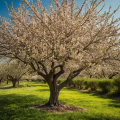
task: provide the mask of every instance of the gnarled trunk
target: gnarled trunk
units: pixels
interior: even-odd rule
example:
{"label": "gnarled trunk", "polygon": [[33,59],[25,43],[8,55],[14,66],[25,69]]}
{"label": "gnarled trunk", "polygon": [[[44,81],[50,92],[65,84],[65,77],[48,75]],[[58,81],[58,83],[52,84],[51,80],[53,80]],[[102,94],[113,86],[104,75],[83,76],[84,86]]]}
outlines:
{"label": "gnarled trunk", "polygon": [[8,85],[8,81],[7,79],[7,83]]}
{"label": "gnarled trunk", "polygon": [[1,78],[0,81],[0,86],[1,84],[3,78]]}
{"label": "gnarled trunk", "polygon": [[[47,72],[46,68],[43,63],[39,62],[38,62],[43,68],[43,69],[45,73],[39,72],[41,71],[36,70],[33,63],[31,63],[32,68],[36,71],[37,71],[38,75],[41,75],[45,80],[49,86],[50,90],[50,96],[49,101],[44,105],[49,106],[59,106],[60,104],[58,98],[60,90],[64,87],[70,82],[71,82],[73,78],[77,76],[81,71],[85,69],[85,67],[83,67],[70,73],[67,79],[65,80],[67,81],[65,81],[58,86],[57,84],[57,80],[64,72],[64,68],[65,62],[62,63],[62,65],[59,65],[55,66],[54,62],[52,62],[51,67],[51,69],[49,73]],[[56,68],[60,68],[60,71],[58,72],[56,72]]]}
{"label": "gnarled trunk", "polygon": [[19,84],[19,79],[18,81],[18,86]]}
{"label": "gnarled trunk", "polygon": [[13,83],[13,87],[16,87],[17,80],[13,80],[12,83]]}
{"label": "gnarled trunk", "polygon": [[46,104],[46,105],[51,106],[59,106],[60,104],[58,99],[59,93],[58,87],[57,84],[55,84],[52,80],[49,85],[50,89],[50,96],[49,100]]}
{"label": "gnarled trunk", "polygon": [[52,106],[59,106],[59,104],[60,104],[58,99],[59,93],[59,91],[51,90],[50,91],[50,97],[48,102],[47,105]]}

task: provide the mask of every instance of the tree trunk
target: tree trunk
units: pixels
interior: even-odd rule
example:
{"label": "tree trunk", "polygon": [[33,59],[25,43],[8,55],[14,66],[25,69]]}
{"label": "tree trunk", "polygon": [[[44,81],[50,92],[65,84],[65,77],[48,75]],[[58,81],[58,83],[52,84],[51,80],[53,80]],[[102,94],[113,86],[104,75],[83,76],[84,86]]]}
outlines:
{"label": "tree trunk", "polygon": [[92,78],[92,75],[90,75],[90,78]]}
{"label": "tree trunk", "polygon": [[118,72],[114,72],[107,77],[110,79],[112,79],[116,74],[117,76]]}
{"label": "tree trunk", "polygon": [[59,106],[59,104],[60,104],[58,99],[59,93],[59,91],[51,90],[50,91],[50,96],[49,100],[47,104],[50,106]]}
{"label": "tree trunk", "polygon": [[19,84],[19,79],[18,81],[18,86]]}
{"label": "tree trunk", "polygon": [[13,87],[17,87],[16,86],[17,81],[15,80],[13,80],[12,83],[13,83]]}
{"label": "tree trunk", "polygon": [[46,104],[46,105],[51,106],[59,106],[60,104],[58,99],[59,93],[58,87],[56,82],[53,80],[52,82],[51,80],[49,85],[50,91],[50,96],[49,100]]}
{"label": "tree trunk", "polygon": [[8,85],[8,81],[7,79],[7,83]]}
{"label": "tree trunk", "polygon": [[0,86],[1,84],[3,77],[0,79]]}

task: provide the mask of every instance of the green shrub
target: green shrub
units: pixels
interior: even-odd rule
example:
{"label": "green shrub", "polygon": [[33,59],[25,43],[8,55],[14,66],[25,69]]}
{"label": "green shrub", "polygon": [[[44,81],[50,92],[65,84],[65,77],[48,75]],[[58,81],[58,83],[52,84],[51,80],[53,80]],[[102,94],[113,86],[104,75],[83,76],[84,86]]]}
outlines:
{"label": "green shrub", "polygon": [[90,87],[91,91],[96,91],[98,86],[98,80],[91,80],[87,81],[88,83],[87,82],[89,89]]}
{"label": "green shrub", "polygon": [[89,86],[87,79],[86,81],[85,79],[83,83],[86,90],[87,88],[88,90]]}
{"label": "green shrub", "polygon": [[110,92],[113,87],[113,81],[111,80],[99,80],[98,86],[100,87],[98,88],[101,88],[103,93],[107,93]]}
{"label": "green shrub", "polygon": [[70,87],[72,85],[72,81],[71,80],[68,84]]}
{"label": "green shrub", "polygon": [[84,88],[83,87],[84,81],[83,79],[80,79],[76,80],[77,87],[80,89]]}
{"label": "green shrub", "polygon": [[72,86],[77,87],[77,81],[78,80],[74,79],[71,81],[71,85],[74,85]]}
{"label": "green shrub", "polygon": [[118,91],[119,93],[120,91],[120,76],[116,78],[115,78],[113,83],[116,87],[117,85]]}

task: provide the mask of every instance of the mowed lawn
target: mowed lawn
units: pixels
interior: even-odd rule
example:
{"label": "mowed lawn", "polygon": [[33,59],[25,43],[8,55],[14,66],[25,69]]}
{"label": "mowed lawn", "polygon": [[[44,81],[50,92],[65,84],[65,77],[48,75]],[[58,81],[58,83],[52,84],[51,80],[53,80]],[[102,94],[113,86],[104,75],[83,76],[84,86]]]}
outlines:
{"label": "mowed lawn", "polygon": [[20,83],[19,87],[14,88],[10,87],[6,88],[1,88],[0,91],[0,120],[120,120],[120,101],[115,100],[103,97],[99,95],[97,95],[93,93],[85,93],[81,91],[77,91],[77,90],[66,87],[63,87],[65,88],[61,90],[59,97],[59,101],[64,104],[68,104],[88,109],[87,111],[83,111],[66,113],[51,113],[34,109],[30,109],[31,106],[37,104],[43,104],[47,102],[49,98],[49,89],[48,85],[43,83],[29,82],[20,82]]}

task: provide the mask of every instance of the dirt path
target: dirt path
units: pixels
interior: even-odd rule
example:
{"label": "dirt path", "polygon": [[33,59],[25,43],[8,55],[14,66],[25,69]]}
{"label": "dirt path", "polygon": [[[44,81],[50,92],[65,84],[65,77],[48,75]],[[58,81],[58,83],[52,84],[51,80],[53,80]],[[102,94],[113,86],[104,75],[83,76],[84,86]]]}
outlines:
{"label": "dirt path", "polygon": [[1,86],[0,89],[3,88],[11,87],[13,85],[9,85],[5,86]]}

